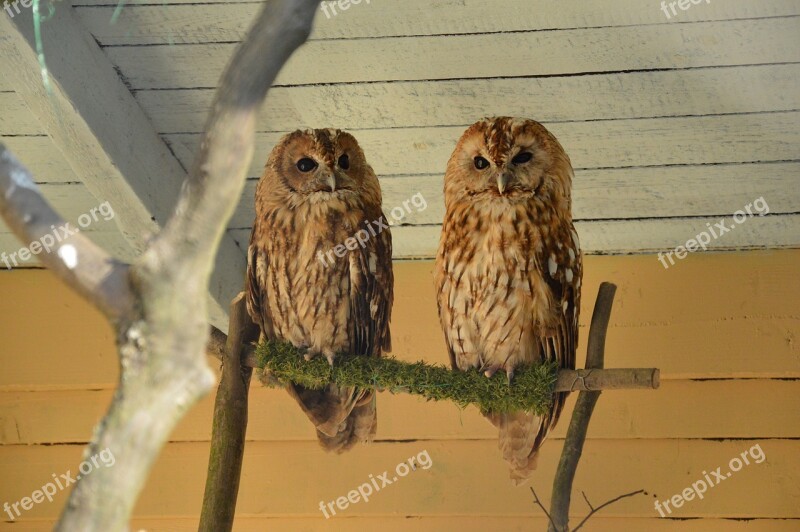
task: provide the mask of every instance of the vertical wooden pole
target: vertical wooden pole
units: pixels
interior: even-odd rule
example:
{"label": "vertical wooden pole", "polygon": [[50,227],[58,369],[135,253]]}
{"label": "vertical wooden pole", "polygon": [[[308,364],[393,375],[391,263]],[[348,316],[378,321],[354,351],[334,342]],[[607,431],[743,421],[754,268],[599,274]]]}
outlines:
{"label": "vertical wooden pole", "polygon": [[240,293],[231,303],[229,332],[222,358],[223,366],[221,379],[216,396],[208,471],[199,529],[202,532],[223,532],[232,530],[241,472],[247,423],[249,386],[253,368],[244,367],[241,362],[242,346],[255,337],[255,328],[247,314],[244,293]]}
{"label": "vertical wooden pole", "polygon": [[[569,511],[573,481],[582,452],[592,412],[600,395],[601,391],[582,391],[579,395],[570,423],[552,489],[550,511],[550,524],[547,532],[564,532],[569,530]],[[614,284],[603,282],[600,286],[592,317],[587,348],[586,369],[602,369],[604,365],[604,354],[606,335],[616,289]]]}

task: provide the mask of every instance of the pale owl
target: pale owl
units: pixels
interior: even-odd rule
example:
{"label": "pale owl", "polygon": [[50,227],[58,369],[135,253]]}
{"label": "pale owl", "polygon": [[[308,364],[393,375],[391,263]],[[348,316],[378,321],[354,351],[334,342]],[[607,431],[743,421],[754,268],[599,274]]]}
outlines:
{"label": "pale owl", "polygon": [[[481,120],[465,131],[448,163],[444,184],[446,211],[435,268],[435,283],[440,319],[454,370],[477,368],[490,376],[500,369],[512,379],[515,368],[545,360],[556,361],[560,368],[574,368],[579,315],[582,257],[571,213],[571,186],[573,171],[568,157],[555,137],[535,120],[501,117]],[[524,412],[485,414],[499,430],[499,445],[510,466],[512,480],[518,484],[530,477],[536,465],[538,451],[562,410],[566,393],[557,393],[551,410],[543,417]]]}

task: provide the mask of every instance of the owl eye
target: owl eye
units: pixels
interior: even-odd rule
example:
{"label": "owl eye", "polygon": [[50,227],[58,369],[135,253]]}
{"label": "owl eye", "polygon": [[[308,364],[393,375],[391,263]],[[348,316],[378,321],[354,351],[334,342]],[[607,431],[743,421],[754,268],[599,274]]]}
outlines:
{"label": "owl eye", "polygon": [[474,163],[475,167],[479,170],[482,170],[488,168],[490,164],[488,160],[480,156],[476,156],[474,159]]}
{"label": "owl eye", "polygon": [[350,166],[350,162],[348,154],[344,154],[339,158],[338,162],[338,166],[344,170],[348,170]]}
{"label": "owl eye", "polygon": [[301,172],[306,173],[311,171],[315,169],[318,165],[313,159],[306,157],[301,159],[297,162],[296,166]]}
{"label": "owl eye", "polygon": [[512,160],[512,164],[519,165],[524,164],[532,160],[533,154],[529,152],[521,152],[515,156]]}

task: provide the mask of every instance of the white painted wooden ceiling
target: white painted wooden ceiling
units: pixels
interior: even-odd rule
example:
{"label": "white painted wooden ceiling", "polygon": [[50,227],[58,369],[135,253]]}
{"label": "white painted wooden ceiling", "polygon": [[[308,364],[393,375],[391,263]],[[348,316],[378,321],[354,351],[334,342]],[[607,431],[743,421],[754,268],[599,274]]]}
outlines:
{"label": "white painted wooden ceiling", "polygon": [[[770,207],[770,215],[753,218],[711,244],[712,249],[800,247],[800,4],[795,0],[730,0],[694,5],[668,20],[656,1],[408,0],[374,0],[356,5],[330,18],[319,12],[312,38],[291,60],[270,93],[258,125],[258,146],[243,200],[229,227],[233,238],[245,248],[253,218],[253,190],[269,150],[284,132],[307,127],[338,127],[354,133],[381,179],[387,210],[422,192],[429,208],[411,214],[393,230],[396,258],[433,257],[443,216],[442,177],[446,161],[463,129],[482,116],[513,115],[538,119],[557,135],[576,167],[574,214],[586,253],[638,253],[672,249],[761,196]],[[107,55],[157,131],[186,169],[190,166],[219,75],[257,9],[258,3],[169,0],[126,4],[113,24],[116,1],[77,0],[71,9]],[[0,56],[0,136],[33,171],[47,198],[71,221],[109,198],[94,198],[16,93]],[[113,221],[89,226],[92,238],[127,259],[131,253]],[[4,225],[0,226],[0,251],[14,251],[21,246]]]}

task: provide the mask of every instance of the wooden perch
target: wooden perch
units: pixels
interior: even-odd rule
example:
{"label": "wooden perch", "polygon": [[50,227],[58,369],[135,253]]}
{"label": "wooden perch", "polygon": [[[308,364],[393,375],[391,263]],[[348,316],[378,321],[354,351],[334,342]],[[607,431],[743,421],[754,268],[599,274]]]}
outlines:
{"label": "wooden perch", "polygon": [[[330,382],[351,386],[415,394],[434,400],[450,400],[462,406],[473,404],[486,411],[511,411],[521,409],[539,411],[546,408],[554,391],[591,391],[625,389],[656,389],[659,385],[659,370],[654,368],[561,370],[554,374],[550,369],[536,366],[518,370],[513,383],[509,386],[504,375],[497,374],[489,380],[478,372],[454,372],[443,366],[421,363],[409,363],[390,358],[378,358],[359,357],[342,354],[336,357],[333,369],[321,356],[306,362],[303,357],[304,352],[286,343],[268,342],[259,346],[247,345],[242,352],[242,363],[244,367],[268,369],[278,380],[295,382],[310,388],[321,388]],[[221,358],[224,351],[225,335],[214,329],[208,348],[209,354]]]}
{"label": "wooden perch", "polygon": [[[435,399],[449,383],[461,391],[448,398],[459,404],[475,404],[479,407],[486,406],[473,400],[477,390],[520,398],[542,395],[541,383],[549,382],[546,393],[551,399],[553,391],[581,391],[573,416],[556,478],[550,516],[534,492],[535,501],[550,519],[564,524],[556,532],[566,531],[572,481],[582,450],[589,418],[601,390],[634,389],[655,389],[659,387],[659,369],[602,369],[606,334],[616,286],[602,282],[592,318],[588,343],[587,370],[561,370],[547,381],[540,370],[546,366],[530,368],[518,372],[511,387],[500,374],[488,379],[477,372],[454,372],[444,367],[419,363],[411,364],[395,360],[338,355],[332,369],[321,356],[306,362],[301,351],[286,343],[267,342],[261,345],[236,346],[236,342],[228,343],[225,334],[213,327],[206,353],[223,360],[223,380],[219,394],[226,394],[224,400],[217,400],[208,477],[200,531],[231,531],[243,448],[246,405],[243,415],[241,405],[228,406],[231,389],[238,389],[237,401],[242,399],[243,388],[234,382],[226,388],[225,372],[236,376],[247,369],[266,367],[278,377],[295,381],[307,386],[322,386],[331,380],[342,384],[412,393]],[[252,325],[242,309],[244,296],[242,292],[234,301],[232,308],[238,305],[241,312],[232,312],[231,331],[239,331],[244,325],[233,320],[243,320]],[[596,507],[590,506],[590,513],[581,525],[593,514],[615,501],[640,492],[633,492]],[[420,372],[437,381],[422,387],[417,380]],[[526,373],[531,377],[527,384],[532,387],[519,386],[519,380],[525,381]],[[229,420],[243,417],[242,425],[230,424]],[[238,372],[231,353],[239,353]],[[500,384],[493,390],[487,386],[492,380]],[[224,452],[228,445],[234,452]],[[225,434],[216,432],[224,427]],[[387,375],[392,383],[387,386]]]}
{"label": "wooden perch", "polygon": [[[573,481],[582,452],[592,412],[600,395],[601,391],[582,391],[577,400],[566,436],[553,485],[549,517],[550,521],[548,532],[565,532],[569,530],[569,511]],[[600,286],[592,317],[587,348],[586,370],[600,371],[604,366],[604,353],[607,330],[616,289],[616,285],[604,282]]]}
{"label": "wooden perch", "polygon": [[306,362],[302,356],[303,352],[286,343],[268,342],[257,347],[255,367],[263,367],[280,381],[297,383],[307,388],[322,388],[332,381],[342,386],[352,386],[420,395],[430,400],[449,400],[461,406],[474,404],[484,411],[503,412],[526,410],[542,413],[549,408],[554,391],[645,388],[650,389],[658,387],[659,375],[657,369],[617,369],[604,372],[597,370],[563,370],[559,372],[554,364],[533,365],[517,370],[513,382],[509,384],[506,376],[498,372],[490,379],[478,371],[453,371],[447,367],[420,362],[409,363],[390,358],[361,357],[341,354],[336,357],[333,367],[321,356]]}
{"label": "wooden perch", "polygon": [[[115,458],[114,468],[97,468],[77,481],[55,529],[105,532],[127,530],[132,509],[157,456],[177,422],[202,397],[211,390],[215,381],[204,354],[208,339],[207,292],[217,250],[229,220],[240,199],[254,148],[254,123],[267,91],[289,56],[307,39],[319,0],[268,0],[221,78],[198,153],[172,213],[162,230],[131,265],[118,262],[80,233],[69,236],[50,252],[39,253],[37,258],[65,283],[103,312],[115,328],[120,360],[120,382],[108,411],[97,427],[85,456],[107,449]],[[42,197],[30,173],[0,144],[0,214],[24,244],[39,242],[51,228],[63,223]],[[52,25],[57,25],[66,10],[57,10]],[[234,336],[231,343],[242,343]]]}

